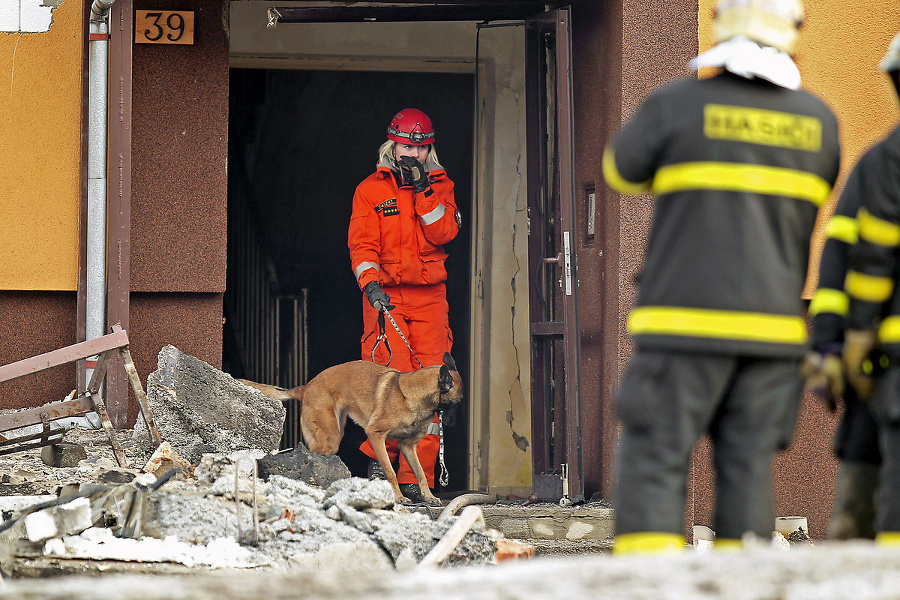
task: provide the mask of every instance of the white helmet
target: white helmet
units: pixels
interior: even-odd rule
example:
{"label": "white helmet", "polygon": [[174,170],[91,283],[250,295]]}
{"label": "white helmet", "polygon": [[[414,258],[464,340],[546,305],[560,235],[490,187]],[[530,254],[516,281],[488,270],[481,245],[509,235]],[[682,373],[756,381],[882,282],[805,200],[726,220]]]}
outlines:
{"label": "white helmet", "polygon": [[891,71],[900,70],[900,32],[893,39],[888,48],[887,52],[884,57],[879,66],[880,70],[887,72]]}
{"label": "white helmet", "polygon": [[718,44],[737,36],[744,36],[763,45],[772,47],[790,54],[794,52],[798,36],[798,30],[804,19],[804,10],[800,0],[719,0],[715,14],[714,33]]}

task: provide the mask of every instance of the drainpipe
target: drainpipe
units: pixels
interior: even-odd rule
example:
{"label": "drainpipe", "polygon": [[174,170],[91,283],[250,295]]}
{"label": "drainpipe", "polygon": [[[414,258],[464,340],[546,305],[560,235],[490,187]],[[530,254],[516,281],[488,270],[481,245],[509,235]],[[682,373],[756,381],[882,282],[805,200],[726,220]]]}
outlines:
{"label": "drainpipe", "polygon": [[[116,0],[94,0],[91,9],[89,29],[89,84],[88,153],[87,261],[86,300],[86,339],[91,340],[105,335],[107,284],[106,278],[107,218],[107,158],[108,80],[109,10]],[[93,357],[86,362],[86,386],[90,381],[98,357]]]}

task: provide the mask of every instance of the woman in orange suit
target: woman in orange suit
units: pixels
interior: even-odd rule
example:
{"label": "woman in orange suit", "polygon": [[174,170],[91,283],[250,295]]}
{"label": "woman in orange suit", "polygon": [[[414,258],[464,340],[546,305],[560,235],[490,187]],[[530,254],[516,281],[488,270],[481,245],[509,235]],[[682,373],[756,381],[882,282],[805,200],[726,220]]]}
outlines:
{"label": "woman in orange suit", "polygon": [[[387,141],[379,148],[376,171],[359,184],[354,195],[348,237],[352,270],[363,293],[363,315],[362,358],[385,364],[404,372],[442,363],[443,353],[451,351],[452,343],[445,284],[447,255],[442,246],[456,237],[461,223],[454,196],[454,185],[439,162],[434,147],[435,136],[431,120],[421,110],[410,108],[399,111],[393,118],[387,131]],[[427,477],[429,488],[435,488],[434,473],[440,446],[437,414],[428,433],[417,446],[417,453]],[[416,501],[423,500],[414,473],[401,455],[396,442],[389,441],[387,447],[392,462],[400,464],[396,470],[401,489],[406,497]],[[390,322],[384,327],[385,339],[378,321],[380,308],[388,310],[412,348],[413,356]],[[367,439],[359,448],[373,460],[375,455]],[[370,472],[378,462],[371,460]]]}

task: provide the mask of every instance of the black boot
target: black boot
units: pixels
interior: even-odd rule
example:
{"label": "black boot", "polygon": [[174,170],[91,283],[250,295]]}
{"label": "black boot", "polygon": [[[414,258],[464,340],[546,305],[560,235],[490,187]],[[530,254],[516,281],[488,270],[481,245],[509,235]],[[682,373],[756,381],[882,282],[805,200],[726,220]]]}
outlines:
{"label": "black boot", "polygon": [[425,502],[425,499],[420,487],[418,484],[401,484],[399,486],[401,493],[412,502],[419,503]]}
{"label": "black boot", "polygon": [[367,471],[367,478],[370,480],[380,479],[381,480],[385,480],[386,476],[382,466],[378,461],[374,459],[370,459]]}
{"label": "black boot", "polygon": [[842,540],[858,538],[871,539],[875,538],[874,523],[876,508],[876,497],[879,480],[879,466],[861,462],[842,461],[840,464],[837,482],[837,491],[831,519],[828,525],[827,539]]}

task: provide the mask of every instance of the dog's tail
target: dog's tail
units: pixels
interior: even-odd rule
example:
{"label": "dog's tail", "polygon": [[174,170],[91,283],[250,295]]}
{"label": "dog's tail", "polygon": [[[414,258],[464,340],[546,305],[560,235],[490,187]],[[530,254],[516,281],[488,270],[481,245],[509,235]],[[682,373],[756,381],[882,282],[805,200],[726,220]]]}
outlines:
{"label": "dog's tail", "polygon": [[288,402],[292,400],[302,401],[303,393],[305,386],[298,386],[294,388],[288,389],[276,386],[254,382],[243,379],[237,379],[243,384],[256,389],[268,397],[284,402]]}

